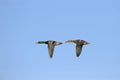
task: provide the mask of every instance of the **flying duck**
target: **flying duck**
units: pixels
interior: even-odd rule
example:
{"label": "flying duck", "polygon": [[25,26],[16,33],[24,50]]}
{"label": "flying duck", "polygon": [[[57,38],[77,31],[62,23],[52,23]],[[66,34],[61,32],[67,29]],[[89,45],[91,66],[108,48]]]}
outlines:
{"label": "flying duck", "polygon": [[52,58],[54,50],[54,47],[58,45],[62,44],[62,42],[52,41],[54,40],[49,40],[47,41],[38,41],[37,44],[47,44],[48,46],[48,50],[50,58]]}
{"label": "flying duck", "polygon": [[79,57],[81,53],[83,45],[91,44],[89,42],[82,40],[69,40],[65,42],[71,43],[75,43],[76,45],[76,56]]}

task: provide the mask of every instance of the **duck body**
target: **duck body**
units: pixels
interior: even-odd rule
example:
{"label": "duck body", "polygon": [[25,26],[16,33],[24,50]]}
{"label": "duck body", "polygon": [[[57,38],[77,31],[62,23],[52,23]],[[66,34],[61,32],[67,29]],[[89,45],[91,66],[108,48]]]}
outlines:
{"label": "duck body", "polygon": [[47,44],[48,46],[48,52],[51,59],[53,56],[53,54],[55,46],[62,44],[62,42],[52,41],[54,40],[49,40],[47,41],[38,41],[37,44]]}
{"label": "duck body", "polygon": [[71,43],[75,43],[76,45],[76,56],[79,57],[82,51],[83,44],[84,45],[86,45],[90,43],[84,40],[68,40],[65,42]]}

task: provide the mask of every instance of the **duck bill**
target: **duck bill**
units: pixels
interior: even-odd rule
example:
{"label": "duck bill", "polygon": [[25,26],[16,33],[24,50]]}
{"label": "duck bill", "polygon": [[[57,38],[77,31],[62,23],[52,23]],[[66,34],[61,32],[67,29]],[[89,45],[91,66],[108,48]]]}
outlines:
{"label": "duck bill", "polygon": [[34,43],[38,44],[40,43],[36,42]]}

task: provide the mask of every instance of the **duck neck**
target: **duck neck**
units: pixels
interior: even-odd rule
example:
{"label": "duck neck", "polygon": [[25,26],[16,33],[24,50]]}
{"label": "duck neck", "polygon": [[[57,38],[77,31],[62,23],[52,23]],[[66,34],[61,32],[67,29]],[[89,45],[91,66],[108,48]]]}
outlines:
{"label": "duck neck", "polygon": [[38,41],[38,44],[45,44],[47,42],[43,41]]}

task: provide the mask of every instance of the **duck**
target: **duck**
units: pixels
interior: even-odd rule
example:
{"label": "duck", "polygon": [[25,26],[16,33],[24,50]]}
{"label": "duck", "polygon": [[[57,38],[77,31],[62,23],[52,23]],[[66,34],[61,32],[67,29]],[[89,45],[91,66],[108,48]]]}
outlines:
{"label": "duck", "polygon": [[49,57],[52,58],[53,56],[55,46],[61,45],[62,43],[63,42],[59,42],[52,40],[48,40],[46,41],[38,41],[37,44],[47,44],[48,45],[48,49]]}
{"label": "duck", "polygon": [[67,40],[66,43],[75,43],[76,45],[76,56],[79,57],[82,51],[82,50],[83,45],[91,44],[90,43],[84,40],[76,39],[78,40]]}

